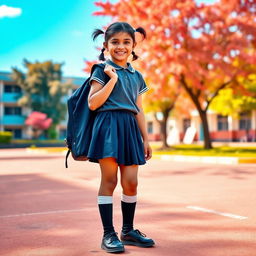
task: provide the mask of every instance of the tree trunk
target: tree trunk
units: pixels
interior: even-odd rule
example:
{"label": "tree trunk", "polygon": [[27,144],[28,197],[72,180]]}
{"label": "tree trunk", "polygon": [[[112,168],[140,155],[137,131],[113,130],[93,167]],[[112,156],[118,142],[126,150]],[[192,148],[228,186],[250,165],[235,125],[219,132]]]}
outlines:
{"label": "tree trunk", "polygon": [[208,123],[207,116],[207,111],[200,110],[200,112],[198,109],[200,117],[202,122],[204,137],[204,148],[207,149],[212,149],[212,145],[210,135]]}
{"label": "tree trunk", "polygon": [[32,128],[32,139],[36,140],[39,139],[40,134],[41,136],[42,131],[36,128]]}
{"label": "tree trunk", "polygon": [[199,90],[195,93],[187,84],[184,75],[181,75],[181,81],[180,79],[181,84],[186,91],[189,95],[191,99],[195,105],[197,110],[198,110],[199,115],[202,122],[203,129],[204,135],[204,148],[207,149],[211,149],[212,147],[211,139],[210,136],[208,123],[207,116],[207,111],[209,104],[208,105],[206,108],[207,109],[202,109],[200,102],[199,103],[200,90]]}
{"label": "tree trunk", "polygon": [[161,133],[162,147],[160,148],[164,149],[169,148],[169,145],[167,143],[167,135],[168,137],[167,130],[167,124],[170,111],[173,109],[173,106],[169,108],[165,110],[161,111],[161,112],[163,115],[163,120],[161,120],[161,121],[157,119],[156,114],[155,112],[155,116],[154,114],[156,120],[159,124],[160,125]]}
{"label": "tree trunk", "polygon": [[167,139],[167,126],[166,128],[167,124],[167,122],[168,121],[164,120],[162,121],[161,122],[161,134],[162,146],[163,150],[164,148],[168,148]]}
{"label": "tree trunk", "polygon": [[167,143],[167,135],[168,137],[167,129],[167,125],[169,114],[171,110],[172,109],[167,109],[163,111],[162,112],[163,116],[163,120],[161,122],[161,126],[162,142],[162,146],[163,150],[165,148],[169,148],[169,145]]}

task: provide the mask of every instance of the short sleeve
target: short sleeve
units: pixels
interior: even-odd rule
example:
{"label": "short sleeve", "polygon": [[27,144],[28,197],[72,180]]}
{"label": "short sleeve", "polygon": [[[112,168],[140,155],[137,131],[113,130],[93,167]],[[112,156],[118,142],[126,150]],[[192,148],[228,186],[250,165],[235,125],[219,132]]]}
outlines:
{"label": "short sleeve", "polygon": [[139,91],[139,95],[140,95],[144,93],[149,90],[149,89],[146,84],[142,76],[141,77],[141,81]]}
{"label": "short sleeve", "polygon": [[90,84],[92,83],[90,82],[94,80],[96,81],[102,85],[104,86],[106,83],[106,75],[103,69],[104,68],[98,67],[97,66],[94,70],[94,71],[91,76],[89,83]]}

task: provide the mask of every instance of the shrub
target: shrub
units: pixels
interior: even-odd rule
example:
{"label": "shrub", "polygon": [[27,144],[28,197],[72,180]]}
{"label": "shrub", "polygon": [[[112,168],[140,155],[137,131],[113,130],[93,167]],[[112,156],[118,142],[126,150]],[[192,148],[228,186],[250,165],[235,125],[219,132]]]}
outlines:
{"label": "shrub", "polygon": [[55,126],[51,126],[47,131],[47,135],[48,139],[57,139],[58,137],[58,133]]}
{"label": "shrub", "polygon": [[0,143],[5,144],[10,143],[12,138],[12,132],[4,131],[0,131]]}

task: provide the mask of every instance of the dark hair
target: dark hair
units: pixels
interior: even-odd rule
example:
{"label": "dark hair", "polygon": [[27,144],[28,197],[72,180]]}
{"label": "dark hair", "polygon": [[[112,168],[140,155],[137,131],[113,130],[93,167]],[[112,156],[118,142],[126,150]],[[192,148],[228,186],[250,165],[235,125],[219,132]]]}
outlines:
{"label": "dark hair", "polygon": [[[93,40],[95,40],[99,35],[103,34],[105,42],[107,43],[110,38],[115,34],[117,33],[124,32],[128,33],[131,37],[134,43],[135,41],[136,43],[135,36],[135,32],[139,32],[143,37],[144,40],[146,37],[146,31],[141,27],[139,27],[135,29],[129,24],[125,22],[116,22],[114,23],[113,23],[107,28],[105,32],[100,29],[95,29],[92,35]],[[99,57],[100,60],[105,60],[104,53],[105,48],[103,48]],[[139,57],[133,52],[132,51],[133,59],[134,60],[135,60]]]}

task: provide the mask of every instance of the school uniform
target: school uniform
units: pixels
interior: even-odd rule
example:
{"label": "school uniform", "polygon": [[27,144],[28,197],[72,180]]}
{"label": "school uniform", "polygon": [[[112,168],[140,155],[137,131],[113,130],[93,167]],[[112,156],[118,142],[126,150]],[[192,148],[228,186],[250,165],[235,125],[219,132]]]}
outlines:
{"label": "school uniform", "polygon": [[[93,126],[91,140],[88,152],[89,161],[94,162],[98,162],[98,159],[109,157],[114,157],[118,164],[129,165],[142,165],[146,163],[145,158],[143,142],[135,115],[140,111],[136,103],[138,96],[149,89],[146,84],[141,74],[129,63],[127,68],[122,67],[107,59],[106,63],[114,67],[118,75],[118,79],[111,93],[105,103],[95,111],[97,112]],[[96,67],[91,77],[90,82],[94,80],[98,82],[103,86],[111,79],[107,76],[102,68]]]}

